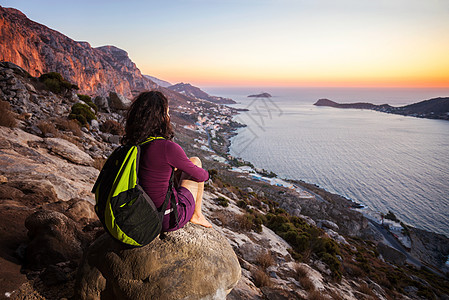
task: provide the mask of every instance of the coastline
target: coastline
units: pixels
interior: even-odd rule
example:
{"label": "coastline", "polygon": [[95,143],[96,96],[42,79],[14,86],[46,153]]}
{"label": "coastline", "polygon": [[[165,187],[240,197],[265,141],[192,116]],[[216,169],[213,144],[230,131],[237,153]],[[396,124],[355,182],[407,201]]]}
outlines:
{"label": "coastline", "polygon": [[[232,127],[226,134],[227,138],[225,138],[226,152],[224,153],[228,159],[232,157],[231,165],[237,166],[249,166],[265,173],[270,173],[275,175],[274,178],[293,184],[295,187],[299,187],[312,194],[317,199],[325,203],[324,207],[329,204],[328,199],[332,199],[332,204],[338,207],[344,211],[343,215],[353,212],[361,214],[363,220],[356,221],[371,223],[370,227],[377,227],[377,233],[369,232],[364,238],[372,238],[377,234],[383,235],[383,242],[387,241],[390,247],[394,248],[402,253],[406,256],[407,262],[418,267],[429,264],[429,262],[423,262],[430,256],[435,257],[439,255],[445,255],[445,262],[441,259],[437,261],[430,259],[443,272],[449,272],[449,253],[447,249],[440,252],[427,249],[423,251],[422,242],[423,237],[427,238],[435,243],[434,248],[442,249],[442,245],[449,245],[449,237],[443,234],[425,230],[404,223],[398,220],[395,222],[383,218],[381,214],[377,213],[368,207],[341,195],[332,193],[321,187],[316,184],[308,183],[300,179],[290,179],[280,178],[274,173],[270,170],[259,169],[254,167],[253,163],[230,155],[230,148],[232,144],[232,137],[238,135],[237,130],[243,126]],[[284,207],[294,213],[299,209],[290,201]],[[308,211],[303,204],[300,208],[301,213]],[[351,233],[351,229],[345,228],[344,233]],[[253,181],[259,181],[253,177],[249,179]],[[444,254],[441,252],[448,252],[448,254]],[[316,207],[315,202],[313,207]],[[421,245],[418,248],[417,244]],[[438,271],[432,271],[438,273]]]}

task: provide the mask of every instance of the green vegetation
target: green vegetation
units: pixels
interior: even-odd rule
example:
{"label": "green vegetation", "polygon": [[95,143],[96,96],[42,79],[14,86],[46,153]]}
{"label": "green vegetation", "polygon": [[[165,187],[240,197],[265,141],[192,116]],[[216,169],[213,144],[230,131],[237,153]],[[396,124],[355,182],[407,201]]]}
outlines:
{"label": "green vegetation", "polygon": [[94,109],[96,113],[98,112],[98,108],[92,101],[90,96],[81,94],[77,94],[78,98]]}
{"label": "green vegetation", "polygon": [[225,207],[228,207],[229,205],[229,200],[223,197],[219,197],[214,200],[216,201],[218,205]]}
{"label": "green vegetation", "polygon": [[51,73],[46,73],[42,75],[39,77],[39,81],[43,82],[43,83],[47,89],[57,94],[59,94],[73,89],[78,90],[79,88],[78,86],[69,82],[62,77],[62,75],[56,72],[49,72]]}
{"label": "green vegetation", "polygon": [[86,125],[91,121],[96,118],[95,114],[88,105],[80,103],[75,103],[72,107],[71,111],[69,115],[69,119],[74,119],[78,121],[81,125]]}
{"label": "green vegetation", "polygon": [[253,230],[258,233],[262,232],[262,225],[266,219],[264,215],[256,213],[253,211],[249,211],[244,214],[237,217],[236,216],[236,221],[240,230],[246,231],[250,231]]}
{"label": "green vegetation", "polygon": [[277,174],[271,171],[268,171],[264,169],[262,169],[262,172],[260,172],[261,175],[266,177],[271,178],[277,177]]}
{"label": "green vegetation", "polygon": [[307,260],[309,254],[313,253],[322,261],[327,264],[335,279],[341,279],[341,272],[340,270],[341,264],[336,256],[340,254],[339,245],[333,240],[323,236],[323,232],[319,228],[308,225],[303,219],[288,214],[282,209],[276,209],[274,213],[266,214],[267,221],[265,225],[288,242],[292,247],[291,253],[294,258],[298,260]]}

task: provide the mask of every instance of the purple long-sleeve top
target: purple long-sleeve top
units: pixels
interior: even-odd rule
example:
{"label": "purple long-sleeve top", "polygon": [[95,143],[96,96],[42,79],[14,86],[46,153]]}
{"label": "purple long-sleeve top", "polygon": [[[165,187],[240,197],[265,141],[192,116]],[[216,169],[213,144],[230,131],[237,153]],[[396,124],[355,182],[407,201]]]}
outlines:
{"label": "purple long-sleeve top", "polygon": [[[141,152],[139,170],[139,183],[152,200],[158,209],[163,204],[168,189],[169,181],[173,167],[183,171],[190,175],[192,180],[199,182],[207,181],[209,177],[209,172],[195,165],[189,160],[184,151],[179,145],[174,142],[167,140],[159,139],[151,142],[141,147]],[[174,190],[175,197],[178,198],[176,190]],[[168,208],[171,207],[169,202]]]}

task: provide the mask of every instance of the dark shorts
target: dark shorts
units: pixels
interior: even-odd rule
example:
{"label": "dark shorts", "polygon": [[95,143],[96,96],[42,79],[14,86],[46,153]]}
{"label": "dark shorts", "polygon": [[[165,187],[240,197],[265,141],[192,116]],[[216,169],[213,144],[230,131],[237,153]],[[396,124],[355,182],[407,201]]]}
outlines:
{"label": "dark shorts", "polygon": [[178,214],[178,219],[180,225],[176,226],[175,217],[173,212],[165,216],[163,222],[163,231],[174,231],[181,228],[188,222],[189,222],[193,214],[195,207],[195,201],[192,194],[187,188],[183,187],[176,188],[177,194],[177,200],[178,206],[177,205]]}

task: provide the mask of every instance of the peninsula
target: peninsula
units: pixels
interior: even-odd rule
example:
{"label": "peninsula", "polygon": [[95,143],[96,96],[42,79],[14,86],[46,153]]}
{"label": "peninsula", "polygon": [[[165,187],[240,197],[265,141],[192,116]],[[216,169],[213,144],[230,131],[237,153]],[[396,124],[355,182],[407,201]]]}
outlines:
{"label": "peninsula", "polygon": [[377,105],[375,104],[362,102],[352,103],[338,103],[328,99],[320,99],[313,105],[320,106],[325,106],[338,108],[367,109],[388,113],[424,118],[449,120],[449,97],[439,97],[400,107],[394,107],[388,104]]}

